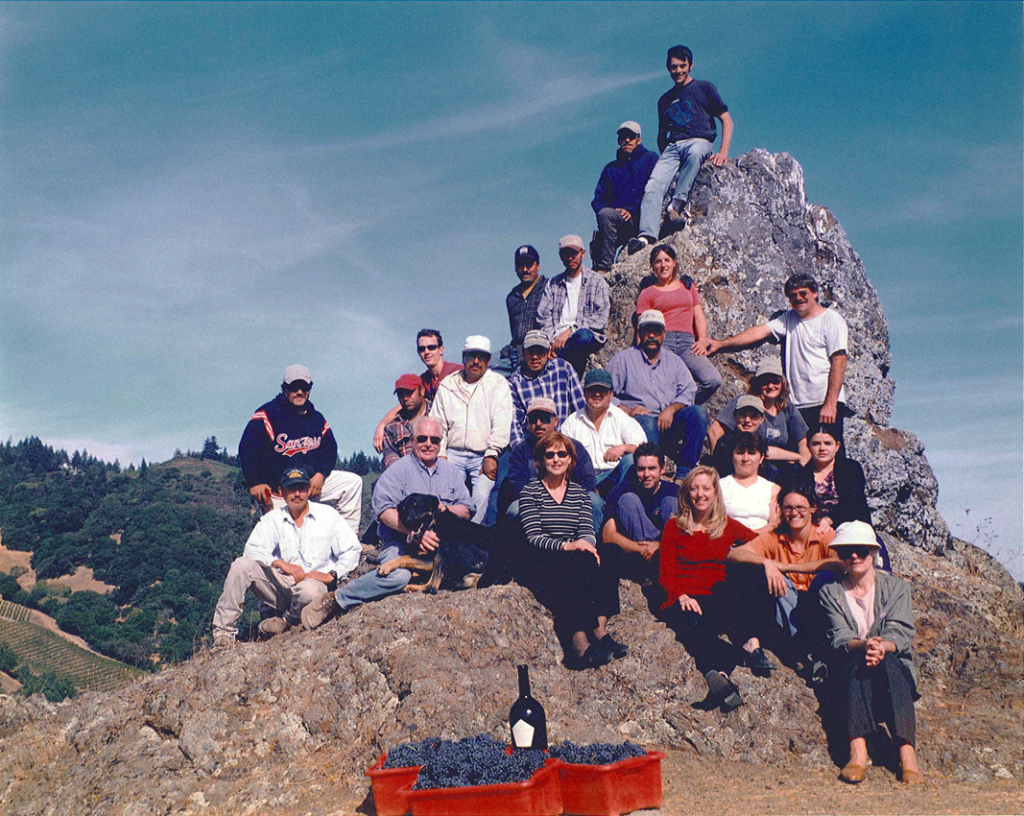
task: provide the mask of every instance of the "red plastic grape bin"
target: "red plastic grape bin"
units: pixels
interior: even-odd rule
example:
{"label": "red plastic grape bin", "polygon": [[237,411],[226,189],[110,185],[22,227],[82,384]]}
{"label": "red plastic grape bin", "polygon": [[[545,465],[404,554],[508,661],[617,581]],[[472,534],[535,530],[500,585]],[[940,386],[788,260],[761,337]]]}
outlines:
{"label": "red plastic grape bin", "polygon": [[663,800],[661,770],[661,761],[666,754],[650,750],[645,757],[632,757],[608,765],[591,765],[559,763],[557,767],[560,778],[563,809],[565,813],[577,816],[617,816],[641,809],[661,807]]}
{"label": "red plastic grape bin", "polygon": [[413,816],[558,816],[563,812],[558,772],[559,762],[550,760],[547,765],[534,773],[528,781],[469,787],[442,788],[422,790],[406,790]]}
{"label": "red plastic grape bin", "polygon": [[387,754],[385,753],[379,756],[376,761],[365,773],[370,777],[373,794],[374,806],[377,816],[403,816],[409,812],[409,790],[414,783],[422,766],[413,766],[401,768],[383,769]]}

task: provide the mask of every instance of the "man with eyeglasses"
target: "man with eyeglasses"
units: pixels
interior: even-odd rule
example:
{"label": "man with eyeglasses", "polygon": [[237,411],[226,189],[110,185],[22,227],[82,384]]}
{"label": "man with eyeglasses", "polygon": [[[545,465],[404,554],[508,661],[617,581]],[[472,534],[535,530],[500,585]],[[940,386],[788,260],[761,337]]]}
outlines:
{"label": "man with eyeglasses", "polygon": [[441,381],[429,414],[440,423],[443,438],[440,455],[471,479],[473,500],[476,510],[472,520],[478,524],[482,523],[487,512],[488,500],[497,477],[499,455],[508,447],[513,414],[512,399],[508,380],[488,368],[491,356],[489,338],[478,335],[467,337],[463,351],[463,370]]}
{"label": "man with eyeglasses", "polygon": [[281,392],[274,399],[259,407],[246,426],[239,444],[239,456],[245,486],[264,514],[275,508],[285,508],[285,500],[280,491],[279,476],[290,466],[304,468],[310,475],[309,498],[334,507],[358,535],[362,500],[362,479],[356,474],[334,469],[337,459],[337,443],[329,424],[309,399],[313,384],[309,369],[303,365],[290,365],[285,369]]}
{"label": "man with eyeglasses", "polygon": [[617,130],[618,149],[615,160],[604,167],[596,187],[592,204],[597,217],[597,229],[591,248],[595,273],[605,275],[610,271],[617,247],[625,244],[637,234],[641,204],[645,187],[659,156],[641,144],[641,127],[637,122],[629,120],[622,123]]}
{"label": "man with eyeglasses", "polygon": [[[442,335],[438,330],[427,328],[419,330],[416,338],[418,355],[427,367],[421,376],[425,399],[432,401],[441,381],[452,374],[462,369],[462,364],[444,361],[444,347]],[[394,407],[382,419],[375,430],[372,443],[376,452],[383,452],[384,428],[397,417],[400,407]]]}
{"label": "man with eyeglasses", "polygon": [[[533,449],[542,437],[558,428],[559,418],[556,403],[549,397],[539,396],[531,399],[526,408],[525,415],[530,434],[513,446],[510,453],[508,479],[504,481],[502,494],[499,500],[499,507],[511,521],[518,518],[518,498],[524,487],[538,475]],[[579,484],[589,493],[593,510],[596,530],[602,516],[604,503],[596,491],[596,478],[593,463],[585,447],[573,438],[576,449],[577,464],[569,475],[570,480]]]}
{"label": "man with eyeglasses", "polygon": [[585,251],[582,239],[577,235],[566,235],[559,241],[559,257],[566,270],[550,281],[545,290],[537,309],[537,325],[551,340],[551,348],[558,356],[567,360],[582,378],[590,355],[600,350],[606,342],[606,333],[610,312],[610,291],[605,279],[583,265]]}
{"label": "man with eyeglasses", "polygon": [[[413,494],[436,495],[442,509],[466,520],[476,507],[466,487],[464,472],[439,457],[442,444],[442,431],[439,422],[431,416],[421,416],[413,422],[413,440],[412,455],[403,457],[381,475],[373,491],[372,508],[377,522],[381,550],[378,564],[384,565],[403,555],[416,556],[436,550],[442,542],[432,529],[414,537],[400,522],[398,507],[402,500]],[[412,578],[411,571],[402,567],[381,574],[378,568],[316,600],[302,610],[301,618],[304,628],[315,629],[339,612],[345,612],[359,605],[402,591]]]}
{"label": "man with eyeglasses", "polygon": [[776,342],[784,342],[783,366],[790,391],[790,398],[808,426],[828,425],[834,428],[838,440],[842,442],[844,418],[847,409],[844,381],[847,366],[848,328],[844,318],[834,309],[819,304],[819,288],[815,279],[807,273],[797,273],[788,278],[784,285],[785,294],[791,305],[789,310],[766,324],[748,327],[736,335],[721,340],[707,339],[702,347],[694,344],[693,353],[709,355],[727,349],[738,349],[756,345],[770,339]]}

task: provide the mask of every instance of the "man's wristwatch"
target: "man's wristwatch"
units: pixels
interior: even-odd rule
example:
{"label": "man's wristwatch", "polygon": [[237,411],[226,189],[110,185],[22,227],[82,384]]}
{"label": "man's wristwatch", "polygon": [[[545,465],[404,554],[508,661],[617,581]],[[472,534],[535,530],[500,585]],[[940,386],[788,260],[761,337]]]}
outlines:
{"label": "man's wristwatch", "polygon": [[331,570],[328,574],[333,578],[328,586],[328,591],[332,591],[336,590],[339,580],[339,576],[335,570]]}

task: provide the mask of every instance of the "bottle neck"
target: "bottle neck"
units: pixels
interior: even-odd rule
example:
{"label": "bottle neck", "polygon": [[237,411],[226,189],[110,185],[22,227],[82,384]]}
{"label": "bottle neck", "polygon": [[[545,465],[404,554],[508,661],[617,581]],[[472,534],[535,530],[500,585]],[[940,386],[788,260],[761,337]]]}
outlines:
{"label": "bottle neck", "polygon": [[524,666],[518,666],[519,690],[520,697],[530,696],[530,687],[528,671],[528,667]]}

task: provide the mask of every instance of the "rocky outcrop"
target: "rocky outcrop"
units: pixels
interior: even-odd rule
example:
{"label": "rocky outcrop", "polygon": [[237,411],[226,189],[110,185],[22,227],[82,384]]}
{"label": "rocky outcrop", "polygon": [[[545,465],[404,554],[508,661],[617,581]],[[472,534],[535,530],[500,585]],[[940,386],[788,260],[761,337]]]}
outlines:
{"label": "rocky outcrop", "polygon": [[[807,272],[819,280],[821,301],[835,306],[848,321],[850,336],[849,363],[846,378],[848,404],[854,416],[846,422],[848,453],[864,465],[875,525],[910,543],[934,551],[942,551],[950,541],[949,529],[936,510],[938,484],[924,456],[924,447],[914,435],[888,427],[896,385],[888,375],[891,364],[887,322],[877,294],[837,220],[827,208],[807,203],[801,167],[790,155],[753,150],[721,169],[705,164],[692,191],[688,227],[666,240],[677,252],[681,270],[692,277],[703,298],[711,337],[730,336],[753,324],[766,322],[789,307],[783,292],[783,283],[792,273]],[[633,341],[631,319],[643,280],[652,276],[647,252],[629,257],[622,253],[609,278],[612,295],[610,339],[600,358],[604,361]],[[778,353],[777,348],[767,345],[756,349],[722,353],[713,358],[726,383],[708,406],[713,415],[727,400],[744,391],[760,357]]]}
{"label": "rocky outcrop", "polygon": [[[363,771],[378,753],[399,743],[436,734],[450,738],[485,732],[506,739],[506,716],[516,692],[515,664],[530,664],[533,693],[545,705],[552,740],[633,740],[683,751],[714,762],[724,758],[790,768],[828,766],[832,763],[814,692],[788,668],[765,680],[740,668],[732,675],[748,703],[731,714],[695,709],[707,690],[689,655],[668,627],[654,620],[639,586],[622,582],[623,613],[614,621],[614,633],[633,646],[631,655],[597,671],[566,672],[547,613],[526,590],[514,585],[433,596],[401,595],[363,607],[313,633],[294,631],[267,643],[248,643],[222,654],[205,653],[115,693],[91,694],[59,705],[0,697],[0,813],[11,814],[61,813],[67,816],[170,813],[225,813],[330,814],[355,810],[368,793]],[[921,759],[930,774],[972,780],[1024,774],[1021,752],[1021,591],[987,555],[966,544],[950,549],[956,558],[940,558],[890,539],[896,569],[912,583],[919,626],[917,642],[924,697],[919,704]]]}

